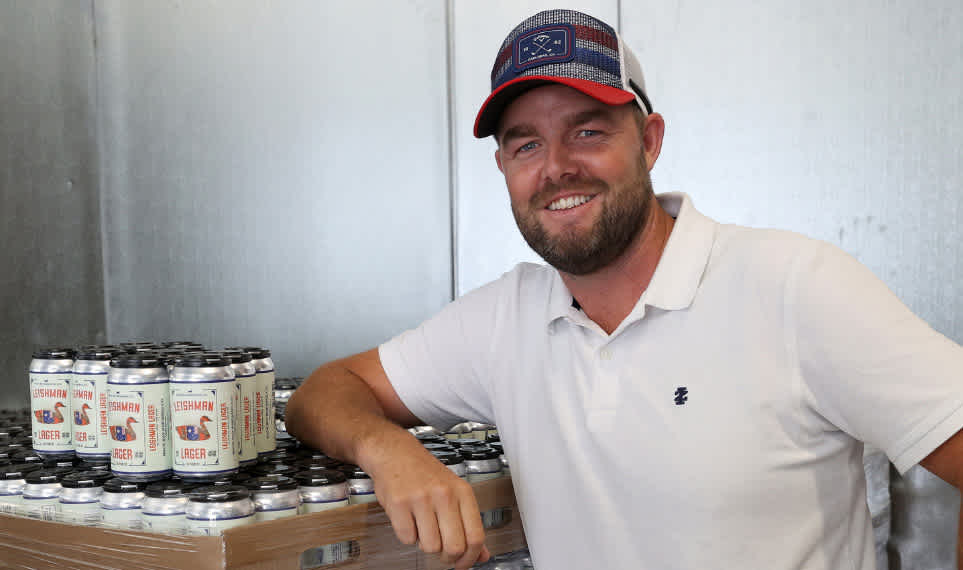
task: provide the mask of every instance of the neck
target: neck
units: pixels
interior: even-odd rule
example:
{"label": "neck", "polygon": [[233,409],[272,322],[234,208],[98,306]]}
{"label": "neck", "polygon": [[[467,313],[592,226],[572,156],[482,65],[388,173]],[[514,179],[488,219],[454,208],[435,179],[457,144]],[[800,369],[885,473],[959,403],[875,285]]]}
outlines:
{"label": "neck", "polygon": [[664,250],[675,221],[654,198],[643,229],[620,257],[606,267],[587,275],[572,275],[560,271],[561,278],[580,305],[583,312],[610,335],[632,310],[649,284]]}

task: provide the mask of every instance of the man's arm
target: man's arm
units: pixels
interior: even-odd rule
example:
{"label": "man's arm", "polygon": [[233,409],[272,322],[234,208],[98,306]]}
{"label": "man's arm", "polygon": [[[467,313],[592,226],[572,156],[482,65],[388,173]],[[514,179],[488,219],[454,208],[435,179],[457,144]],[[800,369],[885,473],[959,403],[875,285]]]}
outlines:
{"label": "man's arm", "polygon": [[[920,465],[947,482],[956,486],[959,490],[963,490],[963,431],[959,431],[921,461]],[[957,550],[957,566],[959,570],[963,570],[963,509],[960,511]]]}
{"label": "man's arm", "polygon": [[489,558],[478,506],[471,486],[434,458],[405,428],[423,424],[404,404],[393,388],[382,366],[377,348],[321,366],[309,376],[292,396],[287,405],[285,422],[289,432],[300,440],[335,457],[358,465],[372,477],[377,497],[389,518],[399,540],[406,544],[418,543],[422,551],[441,554],[441,560],[462,570]]}

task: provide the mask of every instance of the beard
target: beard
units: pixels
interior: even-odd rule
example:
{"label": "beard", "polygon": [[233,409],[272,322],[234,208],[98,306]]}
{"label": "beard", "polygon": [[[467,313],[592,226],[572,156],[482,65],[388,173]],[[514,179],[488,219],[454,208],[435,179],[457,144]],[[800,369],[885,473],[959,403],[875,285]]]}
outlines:
{"label": "beard", "polygon": [[[607,266],[623,254],[636,237],[641,234],[645,226],[654,196],[650,177],[644,165],[644,158],[640,155],[636,174],[623,183],[613,187],[601,179],[593,178],[577,178],[560,185],[548,182],[529,201],[527,209],[523,211],[513,203],[512,210],[517,226],[528,245],[550,265],[563,272],[573,275],[587,275]],[[555,235],[550,235],[537,217],[540,206],[549,197],[557,193],[563,186],[565,190],[582,190],[592,194],[605,193],[607,198],[597,219],[591,228],[581,232],[575,227],[567,227]]]}

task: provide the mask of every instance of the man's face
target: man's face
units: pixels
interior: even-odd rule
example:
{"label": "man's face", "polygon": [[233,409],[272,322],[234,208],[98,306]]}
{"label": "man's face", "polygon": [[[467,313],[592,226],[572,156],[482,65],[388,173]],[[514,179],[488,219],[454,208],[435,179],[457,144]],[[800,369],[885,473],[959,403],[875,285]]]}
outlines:
{"label": "man's face", "polygon": [[571,275],[585,275],[607,266],[621,255],[642,231],[653,198],[639,125],[631,105],[609,106],[566,86],[550,85],[533,89],[516,98],[503,113],[496,137],[499,143],[496,160],[505,177],[516,222],[527,243],[552,266]]}

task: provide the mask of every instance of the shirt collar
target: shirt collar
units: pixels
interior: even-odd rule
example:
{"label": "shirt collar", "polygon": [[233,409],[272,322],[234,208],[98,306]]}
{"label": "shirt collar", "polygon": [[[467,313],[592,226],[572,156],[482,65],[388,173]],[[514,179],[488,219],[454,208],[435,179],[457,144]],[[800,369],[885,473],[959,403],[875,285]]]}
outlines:
{"label": "shirt collar", "polygon": [[[648,287],[633,310],[626,318],[623,325],[642,317],[646,305],[657,307],[664,310],[682,310],[691,305],[708,262],[716,234],[716,223],[695,209],[689,196],[683,193],[664,193],[655,195],[659,203],[676,221]],[[553,271],[553,277],[548,306],[548,320],[549,324],[560,318],[578,319],[581,312],[573,306],[573,298],[557,271]]]}

